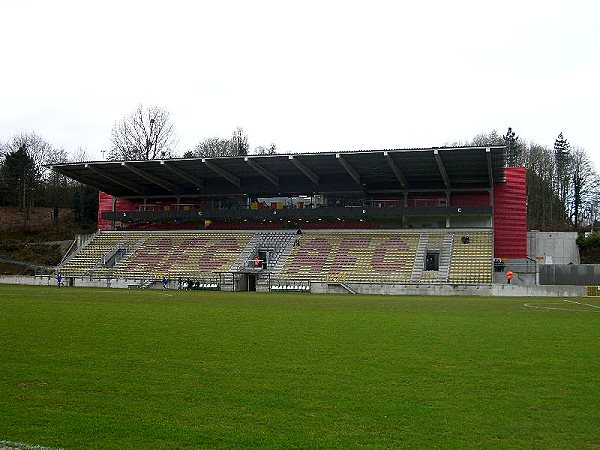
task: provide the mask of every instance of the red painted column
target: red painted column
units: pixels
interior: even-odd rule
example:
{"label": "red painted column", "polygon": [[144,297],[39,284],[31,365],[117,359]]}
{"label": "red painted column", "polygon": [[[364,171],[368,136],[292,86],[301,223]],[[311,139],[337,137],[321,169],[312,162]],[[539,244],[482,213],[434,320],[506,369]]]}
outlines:
{"label": "red painted column", "polygon": [[505,167],[506,183],[495,183],[494,188],[494,209],[493,213],[494,231],[494,242],[495,250],[493,255],[497,258],[525,258],[527,254],[527,222],[526,191],[526,169],[522,167]]}

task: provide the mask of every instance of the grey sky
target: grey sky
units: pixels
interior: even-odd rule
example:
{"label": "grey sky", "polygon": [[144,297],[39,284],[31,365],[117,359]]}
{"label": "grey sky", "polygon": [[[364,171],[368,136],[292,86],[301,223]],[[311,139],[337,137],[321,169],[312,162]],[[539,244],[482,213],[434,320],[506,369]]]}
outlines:
{"label": "grey sky", "polygon": [[20,131],[35,131],[54,145],[70,152],[85,146],[90,159],[101,159],[101,150],[107,148],[113,122],[132,112],[138,103],[168,108],[179,138],[179,155],[205,137],[228,137],[238,125],[245,129],[252,148],[276,142],[281,152],[299,152],[436,146],[496,129],[503,134],[510,125],[522,137],[550,147],[561,130],[572,144],[586,149],[600,168],[600,51],[600,2],[590,1],[349,1],[106,1],[98,2],[74,1],[0,0],[2,67],[0,74],[0,142]]}

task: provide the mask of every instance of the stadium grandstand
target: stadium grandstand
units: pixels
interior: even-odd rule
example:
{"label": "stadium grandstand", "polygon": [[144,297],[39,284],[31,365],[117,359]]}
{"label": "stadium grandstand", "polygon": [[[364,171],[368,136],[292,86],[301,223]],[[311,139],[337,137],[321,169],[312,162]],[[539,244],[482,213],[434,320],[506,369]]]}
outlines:
{"label": "stadium grandstand", "polygon": [[160,286],[165,278],[170,288],[188,287],[237,291],[299,291],[328,292],[336,286],[350,292],[373,292],[389,286],[492,285],[495,271],[502,271],[502,262],[527,257],[525,168],[506,166],[506,149],[502,146],[362,151],[134,161],[100,161],[52,165],[52,170],[99,190],[98,231],[80,242],[57,268],[71,285],[79,279],[126,280],[127,286]]}

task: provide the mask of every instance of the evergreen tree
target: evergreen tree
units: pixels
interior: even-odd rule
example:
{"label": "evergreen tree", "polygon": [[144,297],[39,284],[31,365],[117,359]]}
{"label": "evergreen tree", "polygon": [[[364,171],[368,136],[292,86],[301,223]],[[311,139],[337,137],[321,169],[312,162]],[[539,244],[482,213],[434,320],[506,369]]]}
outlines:
{"label": "evergreen tree", "polygon": [[17,150],[6,154],[4,163],[2,169],[2,178],[6,188],[8,204],[17,205],[24,211],[28,211],[32,205],[32,193],[35,182],[35,172],[34,161],[28,154],[26,144],[22,144]]}
{"label": "evergreen tree", "polygon": [[519,138],[512,129],[513,128],[509,127],[507,133],[502,137],[504,144],[507,148],[507,166],[514,166],[518,165],[520,160],[521,154],[520,147]]}
{"label": "evergreen tree", "polygon": [[570,160],[569,150],[570,146],[567,140],[563,137],[563,133],[561,131],[555,141],[554,146],[554,151],[557,176],[557,190],[562,203],[566,205],[569,184]]}
{"label": "evergreen tree", "polygon": [[76,222],[83,226],[95,223],[97,219],[98,209],[98,190],[89,186],[83,185],[77,183],[74,187],[71,207],[75,216]]}

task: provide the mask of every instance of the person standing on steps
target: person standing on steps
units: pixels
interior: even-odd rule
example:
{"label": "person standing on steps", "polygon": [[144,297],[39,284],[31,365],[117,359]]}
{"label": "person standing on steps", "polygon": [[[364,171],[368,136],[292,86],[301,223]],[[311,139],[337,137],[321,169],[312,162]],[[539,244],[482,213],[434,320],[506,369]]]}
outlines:
{"label": "person standing on steps", "polygon": [[510,270],[509,269],[506,273],[507,284],[511,284],[511,280],[513,276],[513,272]]}

